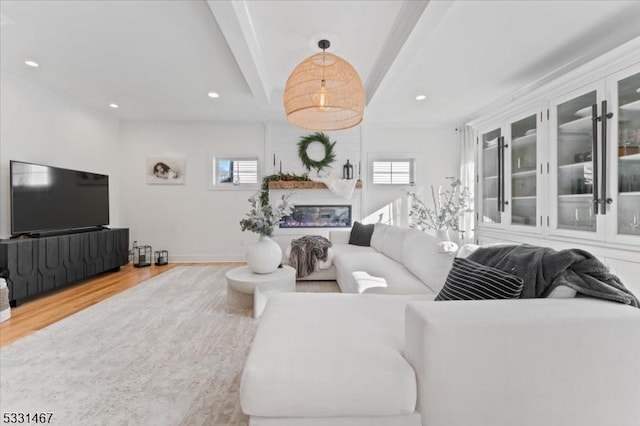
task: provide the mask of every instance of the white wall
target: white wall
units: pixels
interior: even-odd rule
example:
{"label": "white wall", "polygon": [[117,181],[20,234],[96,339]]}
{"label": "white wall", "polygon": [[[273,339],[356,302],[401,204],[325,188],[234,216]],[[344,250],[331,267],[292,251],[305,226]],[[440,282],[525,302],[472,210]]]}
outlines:
{"label": "white wall", "polygon": [[[448,188],[447,176],[459,176],[460,150],[458,135],[453,127],[424,128],[417,127],[377,126],[370,125],[363,129],[363,176],[367,176],[367,180],[364,190],[364,218],[367,223],[377,222],[380,214],[384,214],[385,222],[388,215],[393,215],[393,223],[407,226],[406,198],[399,187],[388,185],[373,185],[369,183],[368,172],[371,159],[375,157],[395,158],[399,155],[413,154],[416,161],[416,185],[412,190],[416,191],[422,189],[423,193],[429,193],[431,184],[436,187],[441,184],[444,189]],[[430,204],[427,198],[426,202]]]}
{"label": "white wall", "polygon": [[[272,157],[274,152],[284,161],[283,172],[297,171],[296,144],[301,134],[308,134],[284,124],[270,125],[266,131],[263,124],[200,122],[118,122],[106,116],[86,110],[46,90],[2,74],[0,137],[0,235],[6,238],[10,233],[9,192],[8,180],[9,160],[13,159],[108,174],[110,178],[111,225],[130,227],[131,240],[169,251],[171,261],[210,261],[243,260],[246,247],[257,238],[254,234],[240,232],[239,221],[250,208],[247,200],[253,191],[213,191],[208,189],[209,154],[258,156],[265,161],[262,169],[267,175],[273,172]],[[336,165],[338,174],[346,157],[356,164],[360,159],[365,170],[368,157],[379,153],[416,153],[418,172],[418,185],[427,188],[432,184],[445,184],[444,176],[457,175],[459,151],[457,138],[453,129],[382,127],[370,126],[331,134],[332,140],[338,140]],[[179,157],[187,159],[185,185],[150,185],[145,182],[146,157]],[[403,195],[398,188],[371,187],[363,169],[364,189],[356,194],[363,218],[399,198]]]}
{"label": "white wall", "polygon": [[[208,189],[209,154],[248,156],[259,155],[265,162],[263,170],[267,175],[273,172],[273,151],[283,160],[283,172],[292,172],[295,162],[286,156],[285,139],[294,153],[299,136],[294,129],[288,130],[280,125],[270,125],[267,129],[261,124],[198,122],[122,122],[121,127],[121,165],[123,220],[131,229],[132,240],[151,245],[154,250],[165,249],[169,251],[170,261],[210,261],[243,260],[246,246],[256,240],[257,235],[240,231],[239,221],[249,209],[248,198],[254,191],[213,191]],[[364,129],[364,142],[363,169],[366,154],[379,152],[398,153],[408,152],[416,154],[418,165],[418,185],[445,184],[444,176],[457,175],[459,160],[458,140],[453,129],[377,127]],[[186,185],[148,185],[145,179],[146,157],[180,157],[186,159]],[[366,202],[364,216],[402,196],[399,188],[370,187],[365,180]],[[349,151],[355,151],[360,142],[360,131],[353,130],[342,138],[339,132],[331,134],[332,139],[348,141]]]}
{"label": "white wall", "polygon": [[[170,261],[210,261],[243,260],[246,247],[258,238],[254,233],[241,232],[239,222],[249,209],[248,199],[254,191],[250,190],[208,190],[209,154],[249,156],[264,156],[265,131],[263,124],[192,122],[136,122],[121,123],[121,154],[123,210],[124,220],[131,229],[131,241],[151,245],[153,250],[168,249]],[[147,157],[180,157],[186,159],[185,185],[151,185],[146,183],[145,166]]]}
{"label": "white wall", "polygon": [[110,226],[121,226],[120,204],[119,129],[118,121],[97,113],[88,111],[46,90],[24,82],[2,72],[1,77],[0,104],[1,117],[0,124],[0,238],[9,237],[10,231],[9,160],[16,160],[81,170],[109,175],[110,183]]}

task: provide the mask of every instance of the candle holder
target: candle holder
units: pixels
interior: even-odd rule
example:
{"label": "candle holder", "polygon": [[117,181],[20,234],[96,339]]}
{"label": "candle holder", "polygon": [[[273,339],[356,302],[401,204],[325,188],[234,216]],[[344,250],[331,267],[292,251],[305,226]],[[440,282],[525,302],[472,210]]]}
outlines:
{"label": "candle holder", "polygon": [[158,251],[155,251],[154,255],[155,259],[155,265],[158,266],[167,265],[168,263],[168,251],[166,250],[162,250]]}
{"label": "candle holder", "polygon": [[343,179],[345,179],[352,180],[354,177],[354,173],[353,166],[348,159],[347,160],[346,164],[344,164],[343,169]]}
{"label": "candle holder", "polygon": [[134,267],[145,267],[151,265],[152,253],[152,247],[148,245],[141,245],[143,246],[138,246],[134,249],[133,262]]}

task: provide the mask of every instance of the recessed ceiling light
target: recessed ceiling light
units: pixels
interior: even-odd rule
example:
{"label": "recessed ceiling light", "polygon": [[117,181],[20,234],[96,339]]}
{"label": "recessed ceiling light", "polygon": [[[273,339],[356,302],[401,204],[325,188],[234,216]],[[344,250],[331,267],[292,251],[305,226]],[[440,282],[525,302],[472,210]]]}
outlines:
{"label": "recessed ceiling light", "polygon": [[35,68],[39,67],[39,64],[34,61],[30,60],[28,60],[24,62],[27,66]]}
{"label": "recessed ceiling light", "polygon": [[209,92],[208,95],[211,98],[218,98],[221,96],[216,92]]}
{"label": "recessed ceiling light", "polygon": [[110,107],[115,109],[119,108],[119,105],[114,103],[110,103],[109,106]]}
{"label": "recessed ceiling light", "polygon": [[425,100],[426,99],[426,95],[417,95],[415,99],[419,101]]}

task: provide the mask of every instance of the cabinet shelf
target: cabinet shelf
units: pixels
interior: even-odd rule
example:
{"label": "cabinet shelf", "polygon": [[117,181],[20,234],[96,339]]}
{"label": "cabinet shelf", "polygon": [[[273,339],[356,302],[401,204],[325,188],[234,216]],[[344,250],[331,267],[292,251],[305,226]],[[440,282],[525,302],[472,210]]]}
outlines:
{"label": "cabinet shelf", "polygon": [[587,161],[585,162],[575,163],[571,163],[558,166],[558,169],[566,169],[577,168],[582,167],[586,165],[591,165],[592,163],[591,161]]}
{"label": "cabinet shelf", "polygon": [[640,153],[636,154],[634,154],[622,156],[619,157],[620,162],[621,161],[640,161]]}
{"label": "cabinet shelf", "polygon": [[498,176],[484,176],[483,179],[497,179]]}
{"label": "cabinet shelf", "polygon": [[619,195],[621,197],[640,197],[640,191],[636,191],[632,192],[620,192]]}
{"label": "cabinet shelf", "polygon": [[564,131],[573,131],[571,132],[580,131],[586,131],[584,132],[590,131],[591,121],[591,116],[585,116],[587,117],[582,117],[572,121],[567,122],[558,126],[558,128]]}
{"label": "cabinet shelf", "polygon": [[512,197],[512,200],[516,201],[519,200],[535,200],[538,198],[535,196],[516,196]]}
{"label": "cabinet shelf", "polygon": [[516,138],[511,141],[515,145],[528,145],[536,142],[536,133],[532,133],[532,134],[527,135]]}
{"label": "cabinet shelf", "polygon": [[640,100],[636,100],[638,101],[631,102],[627,104],[623,105],[622,104],[619,108],[622,110],[627,111],[640,111]]}
{"label": "cabinet shelf", "polygon": [[592,198],[593,196],[594,195],[590,193],[586,193],[584,194],[566,194],[558,195],[559,200],[566,199],[585,198]]}
{"label": "cabinet shelf", "polygon": [[532,169],[532,170],[521,171],[519,172],[515,172],[510,175],[513,177],[535,177],[536,171],[536,169]]}

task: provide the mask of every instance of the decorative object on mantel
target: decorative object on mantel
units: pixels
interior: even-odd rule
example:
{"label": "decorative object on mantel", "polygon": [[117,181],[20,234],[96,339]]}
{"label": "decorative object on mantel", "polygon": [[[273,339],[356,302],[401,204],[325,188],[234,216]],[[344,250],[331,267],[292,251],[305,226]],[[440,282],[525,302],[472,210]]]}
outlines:
{"label": "decorative object on mantel", "polygon": [[[279,173],[263,177],[261,186],[260,199],[263,205],[269,204],[269,189],[297,189],[304,187],[302,186],[297,186],[293,185],[293,182],[304,184],[309,184],[313,185],[307,174],[301,175],[290,173]],[[272,182],[278,182],[280,185],[276,188],[271,187]]]}
{"label": "decorative object on mantel", "polygon": [[433,185],[431,185],[431,192],[433,203],[433,208],[427,206],[418,196],[414,191],[406,191],[410,202],[410,208],[409,215],[411,228],[422,230],[431,229],[436,231],[436,238],[449,240],[448,230],[452,230],[457,232],[461,235],[461,239],[464,239],[464,231],[460,229],[460,220],[462,213],[470,211],[469,206],[469,191],[467,187],[462,187],[460,180],[454,177],[446,177],[450,182],[451,189],[443,191],[439,186],[437,196]]}
{"label": "decorative object on mantel", "polygon": [[343,179],[347,179],[352,180],[354,177],[354,169],[352,163],[351,165],[348,158],[346,163],[343,167]]}
{"label": "decorative object on mantel", "polygon": [[242,232],[247,230],[259,234],[259,238],[256,244],[251,246],[247,249],[246,258],[248,266],[254,273],[261,274],[267,274],[275,271],[281,263],[282,257],[282,252],[280,246],[270,238],[272,236],[274,227],[280,223],[281,219],[291,213],[291,206],[289,203],[290,194],[284,194],[279,205],[274,209],[269,202],[263,203],[261,193],[255,193],[249,200],[252,206],[251,210],[247,214],[240,222]]}
{"label": "decorative object on mantel", "polygon": [[333,193],[343,198],[348,199],[352,197],[354,190],[358,181],[351,179],[344,179],[329,177],[323,177],[325,178],[317,177],[312,177],[311,180],[326,185],[327,189]]}
{"label": "decorative object on mantel", "polygon": [[284,94],[284,108],[289,122],[295,126],[310,130],[339,130],[351,128],[362,122],[365,102],[365,90],[359,75],[351,65],[343,59],[326,51],[330,46],[330,41],[322,39],[318,42],[318,46],[322,51],[303,60],[291,73],[286,83]]}
{"label": "decorative object on mantel", "polygon": [[[309,180],[310,181],[284,181],[274,180],[268,183],[268,188],[274,190],[280,190],[287,189],[285,190],[304,189],[328,189],[326,185],[322,182]],[[358,180],[355,183],[355,188],[359,189],[363,188],[362,181]]]}
{"label": "decorative object on mantel", "polygon": [[[324,169],[330,166],[331,163],[335,161],[335,156],[334,149],[336,142],[332,143],[327,135],[322,132],[317,132],[309,135],[301,137],[298,143],[298,154],[305,168],[309,171],[313,168],[319,173]],[[323,145],[324,149],[324,157],[316,160],[310,158],[308,150],[309,146],[315,143],[319,143]]]}

